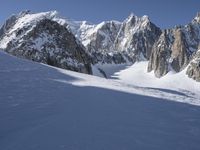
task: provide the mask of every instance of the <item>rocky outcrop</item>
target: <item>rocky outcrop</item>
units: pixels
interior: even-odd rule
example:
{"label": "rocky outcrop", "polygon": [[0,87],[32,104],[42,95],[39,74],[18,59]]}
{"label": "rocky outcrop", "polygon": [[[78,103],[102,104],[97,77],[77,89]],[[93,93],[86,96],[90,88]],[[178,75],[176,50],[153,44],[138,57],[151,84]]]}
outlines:
{"label": "rocky outcrop", "polygon": [[187,69],[187,70],[186,74],[189,75],[187,76],[195,80],[200,82],[200,49],[199,49],[194,56],[194,57],[190,63]]}
{"label": "rocky outcrop", "polygon": [[152,49],[152,51],[149,62],[147,71],[149,72],[153,70],[154,70],[155,75],[156,77],[160,77],[166,74],[169,70],[169,65],[168,63],[170,58],[171,52],[170,53],[171,42],[171,38],[169,36],[170,30],[164,30],[159,39],[154,45]]}
{"label": "rocky outcrop", "polygon": [[81,23],[79,22],[69,23],[69,27],[80,41],[81,41],[88,51],[93,57],[93,63],[125,63],[129,62],[133,63],[140,60],[148,60],[150,56],[152,47],[154,43],[158,38],[162,31],[152,23],[147,16],[138,17],[132,14],[122,22],[114,21],[109,21],[103,22],[97,25],[93,25],[86,22],[85,21]]}
{"label": "rocky outcrop", "polygon": [[200,43],[200,32],[199,13],[192,22],[185,26],[178,26],[172,29],[164,30],[159,39],[154,45],[153,47],[148,66],[148,72],[154,70],[154,72],[157,77],[161,77],[168,73],[171,69],[172,70],[176,72],[179,72],[186,68],[192,59],[192,55],[197,51],[199,43]]}
{"label": "rocky outcrop", "polygon": [[[145,60],[149,60],[148,69],[147,67],[148,72],[154,71],[156,77],[162,77],[170,71],[179,72],[183,70],[188,66],[187,75],[199,82],[199,51],[197,52],[198,47],[200,44],[200,13],[188,24],[184,26],[177,26],[171,29],[166,29],[162,31],[154,24],[150,20],[147,16],[139,17],[132,14],[122,22],[114,21],[106,21],[96,25],[83,21],[75,21],[63,19],[59,17],[56,11],[46,12],[34,14],[29,11],[24,11],[18,15],[14,15],[7,20],[0,30],[0,48],[14,55],[35,61],[75,71],[91,74],[92,72],[90,65],[94,65],[134,63],[137,61]],[[100,72],[103,72],[102,67]]]}
{"label": "rocky outcrop", "polygon": [[114,42],[120,27],[120,23],[115,21],[106,21],[108,22],[103,22],[99,24],[92,29],[92,31],[87,31],[89,32],[86,36],[81,38],[88,39],[86,40],[90,42],[85,42],[85,44],[82,40],[82,43],[84,43],[87,50],[91,55],[93,59],[92,59],[94,64],[97,63],[101,62],[102,63],[114,63],[116,64],[125,63],[126,61],[122,53],[114,49]]}
{"label": "rocky outcrop", "polygon": [[[25,11],[16,16],[11,17],[0,31],[2,30],[2,37],[0,41],[0,48],[4,49],[8,52],[18,56],[30,59],[36,61],[50,64],[55,66],[78,71],[71,65],[71,61],[76,61],[73,63],[75,67],[78,62],[85,62],[95,64],[99,63],[104,64],[104,63],[111,64],[134,63],[135,61],[148,60],[150,56],[153,45],[157,40],[161,34],[161,30],[152,23],[147,16],[139,17],[132,14],[122,22],[114,21],[106,21],[96,25],[89,23],[85,21],[81,22],[67,20],[59,18],[56,11],[33,14],[29,11]],[[37,24],[43,20],[54,21],[53,25],[57,22],[56,28],[62,28],[62,31],[58,34],[51,31],[46,32],[46,28],[42,27]],[[62,52],[62,56],[67,58],[67,65],[63,61],[62,57],[56,52],[59,48],[59,53],[64,49],[66,50],[71,49],[76,52],[70,54],[70,62],[67,53]],[[80,43],[84,45],[86,50],[84,60],[80,59],[79,54],[84,55],[82,49],[85,49]],[[77,39],[67,37],[67,40],[63,40],[64,37],[72,33]],[[78,50],[74,50],[73,44],[82,47]],[[63,28],[67,28],[64,30],[71,30],[66,35],[62,34],[61,32],[65,33]],[[51,27],[48,23],[48,27],[55,31],[55,27]],[[69,40],[71,39],[77,42],[76,44]],[[59,46],[65,44],[71,47]],[[70,41],[71,44],[67,43],[66,41]]]}
{"label": "rocky outcrop", "polygon": [[181,30],[182,29],[176,29],[174,33],[174,40],[171,50],[172,51],[171,56],[172,61],[171,64],[172,69],[176,71],[176,72],[180,72],[182,70],[187,66],[189,62],[189,58],[190,56],[188,42],[187,44],[186,38],[184,34]]}
{"label": "rocky outcrop", "polygon": [[[35,20],[36,22],[29,24],[25,24],[16,29],[12,31],[13,27],[9,29],[7,33],[3,36],[3,40],[10,40],[6,45],[7,46],[3,49],[7,52],[18,57],[20,57],[39,62],[66,69],[83,73],[92,74],[91,66],[91,59],[89,55],[86,51],[83,45],[76,39],[72,33],[67,30],[67,28],[52,20],[45,17],[39,20]],[[8,34],[16,37],[13,39],[9,39]],[[21,15],[18,20],[23,18]],[[33,17],[32,15],[28,17]],[[27,14],[30,15],[32,14]]]}
{"label": "rocky outcrop", "polygon": [[147,16],[140,17],[134,16],[136,15],[131,14],[122,24],[119,32],[115,42],[115,49],[118,49],[119,51],[123,51],[127,53],[131,59],[135,61],[140,60],[145,60],[143,59],[149,60],[151,52],[153,45],[157,40],[159,37],[161,33],[161,32],[160,28],[159,28],[151,22]]}
{"label": "rocky outcrop", "polygon": [[6,32],[12,27],[17,19],[15,15],[12,16],[8,19],[7,19],[5,23],[0,29],[0,40]]}

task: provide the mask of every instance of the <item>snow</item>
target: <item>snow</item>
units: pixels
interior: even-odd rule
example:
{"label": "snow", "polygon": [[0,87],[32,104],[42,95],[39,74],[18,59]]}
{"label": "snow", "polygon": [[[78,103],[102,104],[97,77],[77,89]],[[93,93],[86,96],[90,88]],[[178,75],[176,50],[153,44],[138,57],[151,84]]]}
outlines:
{"label": "snow", "polygon": [[196,16],[193,20],[193,22],[195,22],[200,23],[200,12],[198,12]]}
{"label": "snow", "polygon": [[[200,109],[198,99],[193,98],[189,93],[182,91],[177,91],[142,87],[131,84],[139,80],[144,82],[152,76],[148,78],[141,74],[141,78],[133,74],[129,69],[141,65],[132,66],[119,73],[121,80],[117,79],[106,79],[56,68],[26,60],[16,58],[0,51],[0,84],[0,150],[29,150],[33,149],[42,150],[82,149],[93,150],[100,150],[104,149],[115,150],[127,149],[126,150],[138,149],[167,150],[171,149],[192,150],[198,150],[200,146]],[[132,75],[133,81],[126,81],[122,76],[122,72],[129,70]],[[190,104],[186,104],[189,100],[194,101]],[[185,103],[175,102],[185,100]]]}
{"label": "snow", "polygon": [[[132,12],[131,15],[126,19],[122,22],[116,38],[115,43],[119,43],[119,50],[124,51],[126,52],[131,50],[131,53],[135,52],[133,51],[135,50],[133,44],[132,46],[133,36],[134,35],[138,33],[144,32],[146,30],[150,30],[149,26],[148,25],[150,21],[148,17],[148,16],[144,15],[146,16],[139,17],[135,16]],[[130,52],[129,53],[130,55]]]}
{"label": "snow", "polygon": [[[19,39],[20,40],[22,36],[23,36],[29,33],[35,27],[37,23],[43,19],[51,19],[58,22],[58,23],[63,24],[66,22],[65,19],[59,18],[58,13],[57,11],[47,11],[49,12],[34,13],[20,14],[16,17],[18,18],[17,20],[13,27],[9,29],[5,36],[0,40],[0,47],[1,49],[5,49],[10,41]],[[23,29],[25,29],[23,34],[16,36],[16,32]]]}
{"label": "snow", "polygon": [[[112,75],[120,70],[122,70],[126,68],[129,64],[124,64],[126,63],[122,64],[112,64],[114,63],[110,64],[104,63],[105,64],[99,63],[98,64],[92,65],[92,69],[93,75],[105,78],[105,77],[108,78],[112,78]],[[101,71],[102,70],[105,74],[102,74]]]}
{"label": "snow", "polygon": [[182,71],[178,73],[176,73],[172,71],[168,73],[168,74],[161,78],[156,78],[153,72],[147,73],[147,71],[146,69],[148,65],[148,61],[144,61],[140,62],[137,62],[133,65],[125,69],[115,73],[113,76],[114,77],[121,81],[121,82],[129,84],[143,87],[160,88],[170,89],[174,90],[183,91],[188,91],[193,96],[197,98],[198,104],[200,101],[200,83],[193,80],[187,77],[186,72],[187,68],[186,68]]}
{"label": "snow", "polygon": [[[102,50],[103,51],[105,49],[111,51],[116,51],[115,45],[118,39],[120,42],[119,47],[121,47],[117,50],[124,51],[128,51],[128,49],[130,49],[134,50],[134,48],[130,46],[131,38],[133,34],[138,33],[146,29],[147,25],[150,21],[148,17],[149,16],[138,17],[131,13],[129,17],[122,22],[116,21],[115,20],[109,21],[104,21],[98,24],[92,24],[85,21],[76,21],[70,20],[66,22],[68,23],[70,29],[76,37],[80,40],[82,44],[86,47],[92,43],[95,39],[97,34],[101,35],[101,36],[105,39],[101,41],[101,45],[103,49],[97,49],[94,51],[98,51]],[[116,30],[117,31],[112,31],[113,33],[116,32],[117,36],[112,37],[111,33],[106,29],[109,27],[105,26],[109,24],[112,26],[114,23]],[[129,26],[130,30],[125,30],[124,32],[124,26],[129,25],[134,18],[135,22],[133,26],[134,27],[130,27]]]}
{"label": "snow", "polygon": [[42,33],[41,32],[40,37],[36,38],[37,39],[31,40],[33,41],[31,42],[35,44],[31,47],[35,49],[36,49],[41,52],[41,50],[43,47],[44,43],[48,43],[46,42],[51,41],[54,39],[51,37],[49,37],[46,33]]}
{"label": "snow", "polygon": [[22,28],[27,25],[32,24],[34,24],[40,20],[44,18],[52,18],[56,16],[57,14],[57,12],[55,11],[50,11],[48,12],[44,12],[33,14],[27,14],[22,17],[19,18],[13,27],[9,32],[10,33],[14,32],[15,31],[20,28]]}

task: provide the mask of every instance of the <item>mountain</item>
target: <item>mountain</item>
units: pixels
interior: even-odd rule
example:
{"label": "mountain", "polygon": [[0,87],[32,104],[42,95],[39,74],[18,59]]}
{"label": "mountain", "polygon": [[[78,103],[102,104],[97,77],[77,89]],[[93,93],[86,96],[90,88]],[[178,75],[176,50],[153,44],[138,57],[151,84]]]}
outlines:
{"label": "mountain", "polygon": [[126,61],[122,54],[118,51],[113,49],[115,39],[119,30],[120,26],[120,23],[115,21],[111,21],[103,22],[97,25],[91,25],[84,21],[85,22],[81,22],[78,24],[75,23],[77,22],[74,22],[78,28],[77,30],[73,30],[74,28],[74,26],[69,26],[69,27],[86,48],[89,53],[91,54],[94,65],[95,64],[100,62],[101,63],[114,63],[116,64],[125,63]]}
{"label": "mountain", "polygon": [[48,64],[62,68],[85,73],[106,77],[110,76],[110,70],[113,70],[113,73],[120,70],[120,69],[139,61],[149,61],[147,69],[148,72],[153,71],[156,77],[160,78],[171,72],[180,72],[188,68],[186,74],[198,82],[200,78],[199,63],[199,52],[197,51],[200,44],[200,13],[188,24],[184,26],[176,26],[170,29],[161,29],[151,22],[148,16],[139,17],[131,13],[128,18],[121,22],[112,20],[113,21],[105,21],[98,24],[93,24],[86,21],[76,21],[60,17],[56,11],[45,12],[41,13],[32,13],[29,11],[24,11],[17,15],[11,16],[5,23],[0,30],[0,47],[5,51],[17,56]]}
{"label": "mountain", "polygon": [[192,78],[197,81],[200,81],[200,50],[198,50],[195,54],[193,59],[192,60],[189,64],[187,71],[188,72],[186,72],[189,77]]}
{"label": "mountain", "polygon": [[195,69],[194,65],[192,65],[197,56],[193,57],[197,51],[200,44],[200,17],[199,12],[196,17],[192,20],[192,22],[184,26],[176,26],[175,28],[162,30],[163,31],[158,40],[154,45],[152,51],[148,67],[148,71],[150,72],[150,71],[154,70],[154,72],[157,77],[161,77],[168,73],[170,71],[180,72],[181,71],[185,69],[188,65],[190,62],[190,66],[188,69],[187,74],[191,77],[196,80],[199,80],[199,76],[198,73],[192,73],[192,70],[197,70],[194,72],[200,72],[199,67]]}
{"label": "mountain", "polygon": [[[70,149],[74,150],[78,149],[97,150],[120,150],[124,149],[129,150],[136,149],[165,150],[172,150],[176,149],[187,150],[199,150],[200,145],[199,141],[200,137],[200,99],[193,93],[196,89],[199,97],[200,92],[198,87],[200,83],[195,82],[188,78],[184,78],[185,74],[176,77],[176,81],[180,81],[185,87],[192,86],[192,91],[180,90],[181,85],[174,82],[173,76],[166,80],[164,79],[167,75],[161,79],[156,78],[148,74],[140,73],[141,69],[146,70],[143,66],[142,62],[135,63],[131,68],[120,73],[121,80],[106,79],[94,76],[61,69],[14,57],[0,51],[0,84],[0,150],[55,150]],[[152,88],[157,84],[163,83],[166,87],[172,85],[176,86],[177,90],[157,88]],[[135,86],[136,81],[140,84],[146,82],[153,82],[145,85],[147,87]],[[127,79],[127,82],[122,81]]]}
{"label": "mountain", "polygon": [[50,65],[75,71],[80,72],[91,74],[92,73],[90,61],[91,60],[89,55],[86,51],[84,47],[74,36],[66,27],[60,24],[54,20],[57,13],[56,11],[47,12],[34,14],[29,11],[25,11],[17,15],[11,16],[6,22],[3,26],[0,31],[0,47],[4,49],[7,52],[16,56],[28,59],[39,62],[45,63]]}
{"label": "mountain", "polygon": [[150,56],[152,47],[154,43],[159,37],[161,30],[155,25],[151,22],[147,16],[138,17],[133,14],[132,13],[129,17],[122,22],[114,21],[106,21],[96,25],[90,24],[85,21],[79,22],[69,23],[69,27],[76,36],[83,44],[92,56],[94,63],[113,63],[118,64],[130,62],[133,63],[139,60],[148,60]]}
{"label": "mountain", "polygon": [[122,64],[133,63],[140,60],[148,60],[151,53],[152,46],[161,33],[161,30],[152,23],[147,16],[139,17],[132,14],[122,22],[114,21],[107,21],[96,25],[83,21],[75,21],[61,18],[56,11],[45,12],[41,13],[32,13],[29,11],[25,11],[15,15],[11,16],[5,23],[0,30],[0,48],[4,49],[5,51],[17,56],[63,68],[75,71],[93,74],[91,73],[96,71],[91,69],[91,66],[100,72],[104,77],[108,76],[105,69],[104,65],[99,66],[99,64]]}

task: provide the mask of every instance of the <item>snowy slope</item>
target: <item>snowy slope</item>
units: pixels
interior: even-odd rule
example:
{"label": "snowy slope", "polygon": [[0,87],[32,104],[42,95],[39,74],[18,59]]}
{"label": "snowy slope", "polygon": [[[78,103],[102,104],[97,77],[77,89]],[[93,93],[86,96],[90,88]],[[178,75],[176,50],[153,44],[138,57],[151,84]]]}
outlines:
{"label": "snowy slope", "polygon": [[157,89],[143,88],[124,83],[111,79],[107,80],[102,78],[97,77],[64,70],[51,67],[25,60],[19,59],[0,52],[0,115],[0,149],[3,150],[66,150],[87,150],[120,150],[124,149],[129,150],[135,149],[164,150],[174,149],[189,150],[199,150],[200,144],[200,107],[198,106],[175,102],[176,101],[183,101],[194,104],[199,105],[198,99],[193,98],[186,95],[187,93],[175,91]]}
{"label": "snowy slope", "polygon": [[153,72],[147,73],[147,71],[146,69],[148,65],[148,62],[146,61],[141,61],[143,62],[138,62],[133,65],[121,70],[110,76],[116,78],[122,82],[125,83],[132,85],[135,85],[145,87],[158,88],[162,88],[180,91],[184,91],[189,93],[195,97],[199,100],[200,100],[200,83],[193,80],[187,77],[186,73],[187,68],[184,70],[178,73],[174,72],[170,72],[165,76],[161,78],[157,78],[155,77]]}

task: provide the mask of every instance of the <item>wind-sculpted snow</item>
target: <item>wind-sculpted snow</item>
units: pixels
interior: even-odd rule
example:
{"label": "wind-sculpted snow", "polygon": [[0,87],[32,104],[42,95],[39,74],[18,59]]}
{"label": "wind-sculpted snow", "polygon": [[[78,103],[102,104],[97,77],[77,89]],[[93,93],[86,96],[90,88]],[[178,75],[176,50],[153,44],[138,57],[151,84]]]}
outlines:
{"label": "wind-sculpted snow", "polygon": [[73,150],[77,149],[98,150],[106,149],[113,150],[119,150],[123,149],[130,150],[135,149],[164,150],[175,149],[188,150],[198,150],[200,146],[200,107],[193,105],[181,103],[176,101],[196,99],[184,92],[161,89],[146,88],[132,85],[111,79],[107,80],[102,78],[55,68],[25,60],[19,59],[0,52],[0,84],[0,150],[30,150],[34,149],[41,150],[60,150],[64,149]]}

